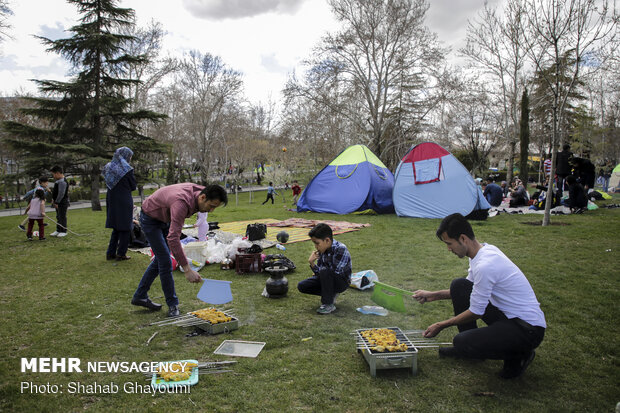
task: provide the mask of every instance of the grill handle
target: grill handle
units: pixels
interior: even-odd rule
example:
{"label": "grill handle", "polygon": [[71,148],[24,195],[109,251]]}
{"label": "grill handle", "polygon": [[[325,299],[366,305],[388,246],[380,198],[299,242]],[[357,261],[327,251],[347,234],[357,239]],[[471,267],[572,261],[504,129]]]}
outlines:
{"label": "grill handle", "polygon": [[404,357],[388,357],[390,358],[386,358],[387,364],[388,364],[395,367],[398,366],[405,364],[406,358]]}

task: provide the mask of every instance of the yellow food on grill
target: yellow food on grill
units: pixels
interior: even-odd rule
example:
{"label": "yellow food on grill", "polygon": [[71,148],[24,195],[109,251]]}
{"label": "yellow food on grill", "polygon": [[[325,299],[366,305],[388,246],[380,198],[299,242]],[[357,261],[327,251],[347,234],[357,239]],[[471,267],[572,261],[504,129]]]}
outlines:
{"label": "yellow food on grill", "polygon": [[225,313],[214,308],[204,308],[206,309],[197,310],[190,313],[201,319],[205,320],[212,324],[216,324],[221,323],[232,321],[232,317],[225,314]]}
{"label": "yellow food on grill", "polygon": [[160,366],[157,371],[157,376],[163,379],[167,382],[172,381],[176,382],[186,380],[190,378],[192,371],[192,369],[198,366],[198,364],[194,363],[187,362],[184,364],[180,362],[173,362],[168,364],[166,367]]}
{"label": "yellow food on grill", "polygon": [[370,346],[370,349],[379,352],[383,352],[387,351],[390,352],[407,351],[407,345],[396,338],[396,334],[393,330],[387,329],[371,329],[369,330],[365,330],[360,333]]}

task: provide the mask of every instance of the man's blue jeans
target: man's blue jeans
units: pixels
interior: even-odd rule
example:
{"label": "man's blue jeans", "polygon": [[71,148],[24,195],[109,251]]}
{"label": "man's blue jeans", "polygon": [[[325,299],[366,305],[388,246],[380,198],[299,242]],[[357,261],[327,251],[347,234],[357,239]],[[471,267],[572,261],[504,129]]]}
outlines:
{"label": "man's blue jeans", "polygon": [[170,251],[166,241],[170,224],[154,219],[141,211],[140,222],[142,228],[154,254],[154,257],[144,274],[134,295],[135,299],[143,299],[148,298],[148,292],[154,280],[159,275],[166,302],[169,307],[178,306],[178,298],[175,291],[174,281],[172,273],[172,261],[170,255]]}

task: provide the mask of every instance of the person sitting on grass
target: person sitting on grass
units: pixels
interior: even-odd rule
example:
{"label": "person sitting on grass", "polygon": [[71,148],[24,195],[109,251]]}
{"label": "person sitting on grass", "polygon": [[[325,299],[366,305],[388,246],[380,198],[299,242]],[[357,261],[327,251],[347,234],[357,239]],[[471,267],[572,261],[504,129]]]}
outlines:
{"label": "person sitting on grass", "polygon": [[[453,280],[448,290],[434,291],[416,290],[412,296],[421,304],[437,300],[448,299],[452,301],[455,317],[432,324],[423,333],[424,337],[434,337],[442,330],[451,326],[457,326],[459,333],[453,338],[453,347],[439,348],[439,355],[444,357],[504,360],[504,366],[499,377],[509,379],[521,376],[535,356],[535,350],[543,340],[546,327],[545,316],[530,284],[522,271],[495,246],[481,243],[476,239],[471,224],[460,214],[456,213],[448,216],[441,222],[436,233],[437,237],[446,244],[449,250],[460,258],[469,257],[470,263],[467,278],[458,278]],[[488,327],[478,328],[476,322],[481,317]]]}
{"label": "person sitting on grass", "polygon": [[333,239],[333,233],[330,226],[320,222],[308,233],[315,247],[309,258],[310,267],[315,275],[298,283],[298,289],[301,293],[317,295],[321,296],[321,305],[316,311],[320,314],[328,314],[336,310],[334,303],[336,296],[347,289],[350,284],[351,270],[351,255],[345,245]]}
{"label": "person sitting on grass", "polygon": [[579,183],[574,175],[567,176],[565,181],[568,187],[569,197],[564,201],[564,205],[570,208],[573,213],[580,213],[587,208],[588,199],[583,185]]}
{"label": "person sitting on grass", "polygon": [[503,199],[503,192],[501,187],[495,183],[492,177],[487,177],[486,187],[483,183],[483,194],[491,206],[497,207],[500,206]]}
{"label": "person sitting on grass", "polygon": [[510,194],[510,198],[509,205],[512,209],[513,208],[524,206],[527,206],[529,201],[529,195],[523,183],[520,179],[516,178],[514,184],[513,188]]}

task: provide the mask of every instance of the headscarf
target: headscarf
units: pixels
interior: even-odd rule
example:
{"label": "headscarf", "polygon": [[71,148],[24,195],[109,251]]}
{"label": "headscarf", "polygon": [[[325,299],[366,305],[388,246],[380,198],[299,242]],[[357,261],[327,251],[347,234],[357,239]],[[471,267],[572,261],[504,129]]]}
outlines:
{"label": "headscarf", "polygon": [[133,167],[129,165],[129,161],[133,155],[133,151],[127,147],[119,147],[114,153],[112,161],[105,165],[103,169],[103,174],[106,184],[109,189],[113,189],[123,177],[130,171],[134,169]]}

